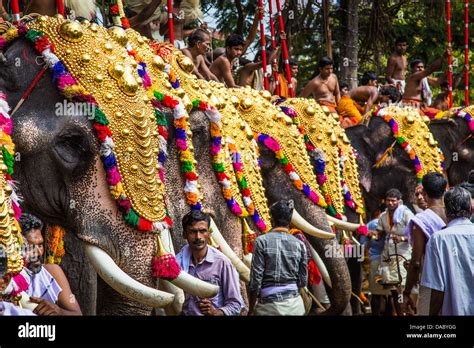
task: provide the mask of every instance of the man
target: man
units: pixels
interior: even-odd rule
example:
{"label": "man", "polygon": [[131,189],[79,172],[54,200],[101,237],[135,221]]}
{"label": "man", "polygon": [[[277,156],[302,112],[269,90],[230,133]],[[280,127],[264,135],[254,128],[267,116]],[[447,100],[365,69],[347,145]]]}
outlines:
{"label": "man", "polygon": [[44,225],[39,219],[32,215],[25,213],[21,217],[19,223],[24,237],[27,243],[28,250],[26,255],[27,267],[31,274],[31,282],[27,292],[30,297],[30,301],[39,304],[33,312],[38,315],[42,316],[61,315],[82,315],[79,305],[71,291],[69,284],[65,275],[59,265],[47,265],[43,267],[41,260],[44,254],[44,241],[41,231]]}
{"label": "man", "polygon": [[187,240],[188,244],[177,254],[176,259],[182,270],[202,280],[212,283],[220,287],[217,295],[210,299],[201,299],[196,296],[187,293],[183,307],[183,314],[191,316],[235,316],[239,315],[244,305],[240,290],[238,273],[227,257],[216,249],[208,245],[210,220],[209,214],[197,210],[193,210],[185,215],[182,220],[183,230],[183,236]]}
{"label": "man", "polygon": [[308,275],[306,250],[303,243],[289,233],[289,226],[293,212],[294,202],[282,200],[270,206],[271,223],[274,227],[271,231],[258,237],[255,241],[251,269],[250,280],[248,288],[249,292],[249,315],[305,315],[305,310],[303,301],[298,291],[306,287]]}
{"label": "man", "polygon": [[[440,85],[441,91],[436,97],[433,103],[433,108],[443,111],[449,110],[449,83],[446,79],[447,77],[445,72],[441,77],[437,79],[437,85]],[[464,65],[462,69],[459,73],[453,83],[453,90],[457,88],[457,87],[461,82],[464,76],[464,72],[466,68]]]}
{"label": "man", "polygon": [[381,236],[385,238],[385,243],[382,255],[382,261],[381,266],[384,283],[398,287],[391,290],[393,304],[396,309],[397,314],[401,315],[401,309],[398,302],[398,291],[405,282],[406,275],[406,271],[403,265],[403,260],[409,260],[411,253],[411,246],[404,235],[404,231],[409,222],[414,216],[412,212],[403,203],[401,199],[403,194],[397,189],[389,189],[385,196],[385,202],[387,210],[381,214],[378,222],[377,229]]}
{"label": "man", "polygon": [[363,115],[370,111],[375,103],[382,103],[386,104],[398,101],[399,95],[395,88],[390,86],[383,87],[379,92],[378,88],[374,86],[360,86],[349,91],[349,87],[347,83],[344,82],[340,84],[341,92],[341,98],[337,106],[337,112],[339,113],[341,120],[341,125],[344,129],[358,124],[362,121]]}
{"label": "man", "polygon": [[405,77],[408,64],[405,54],[407,50],[407,39],[403,37],[398,37],[395,42],[395,51],[389,58],[387,63],[386,76],[387,83],[391,84],[397,87],[397,88],[402,95],[405,90]]}
{"label": "man", "polygon": [[[416,303],[411,296],[412,290],[418,283],[419,277],[423,270],[423,261],[426,244],[432,235],[446,226],[446,217],[442,198],[446,190],[447,182],[444,176],[440,173],[433,172],[424,175],[422,179],[423,195],[427,204],[428,208],[415,216],[409,223],[405,230],[405,234],[412,243],[412,250],[403,297],[404,303],[403,307],[405,312],[416,312]],[[421,286],[418,293],[419,315],[428,315],[429,311],[429,290]]]}
{"label": "man", "polygon": [[339,85],[337,76],[333,72],[333,62],[329,57],[324,57],[319,61],[318,65],[320,73],[306,85],[299,97],[306,98],[311,96],[322,105],[327,106],[333,114],[336,112],[337,104],[340,99]]}
{"label": "man", "polygon": [[471,199],[472,211],[473,213],[471,217],[471,222],[473,222],[474,224],[474,170],[472,170],[469,172],[468,181],[461,184],[459,186],[469,191],[471,195]]}
{"label": "man", "polygon": [[[279,67],[278,72],[279,72],[278,77],[279,84],[280,88],[280,96],[284,98],[290,98],[289,91],[289,85],[286,76],[286,68],[282,61]],[[296,76],[298,72],[298,65],[297,61],[293,59],[289,59],[289,63],[292,83],[293,90],[294,90],[296,94],[297,86],[297,81]],[[283,32],[282,35],[287,36]]]}
{"label": "man", "polygon": [[378,85],[378,78],[375,72],[369,71],[367,72],[365,72],[361,80],[361,85],[364,86],[368,86],[377,87]]}
{"label": "man", "polygon": [[423,185],[421,183],[416,186],[415,193],[415,202],[416,202],[413,206],[416,214],[420,213],[426,209],[428,208],[424,195]]}
{"label": "man", "polygon": [[[185,48],[184,39],[192,33],[195,29],[184,29],[184,26],[191,23],[202,15],[199,5],[194,5],[195,2],[183,0],[175,0],[173,3],[173,20],[174,42],[174,46],[179,49]],[[160,26],[160,34],[165,36],[166,40],[170,43],[169,30],[168,12],[164,12],[164,8],[162,8],[162,23],[166,19],[165,25]]]}
{"label": "man", "polygon": [[470,192],[460,187],[453,187],[444,196],[445,211],[448,223],[446,228],[439,231],[432,236],[428,242],[426,249],[426,254],[421,285],[431,289],[430,310],[430,315],[474,315],[474,293],[471,288],[474,283],[474,276],[472,260],[474,259],[474,225],[469,221],[472,212]]}
{"label": "man", "polygon": [[[264,90],[263,62],[262,59],[262,51],[260,50],[255,57],[254,62],[251,61],[244,58],[240,58],[240,64],[242,67],[240,70],[238,84],[241,86],[250,86],[257,90]],[[270,50],[267,58],[269,62],[277,55],[279,51],[279,46],[274,50]],[[271,75],[271,71],[267,71]]]}
{"label": "man", "polygon": [[251,28],[247,40],[244,40],[242,36],[238,34],[232,34],[227,37],[225,44],[225,54],[214,60],[210,67],[210,71],[222,82],[229,88],[233,88],[240,87],[236,84],[233,72],[239,70],[239,63],[238,58],[242,56],[256,37],[258,26],[258,22],[259,14],[264,12],[264,9],[259,7],[257,11]]}
{"label": "man", "polygon": [[447,49],[443,56],[439,58],[426,69],[424,67],[423,61],[418,59],[414,60],[410,63],[411,73],[407,79],[405,91],[402,101],[405,104],[422,109],[431,104],[431,91],[429,87],[428,76],[440,68],[445,58],[449,55],[450,49]]}
{"label": "man", "polygon": [[194,65],[194,69],[193,73],[199,78],[209,81],[210,80],[219,81],[215,75],[210,71],[206,64],[203,56],[210,50],[211,40],[210,36],[208,32],[202,29],[196,29],[189,37],[188,41],[189,47],[182,50],[184,54],[193,60]]}
{"label": "man", "polygon": [[152,27],[150,25],[152,21],[159,20],[160,16],[160,11],[161,0],[157,0],[139,1],[136,0],[131,2],[131,3],[127,1],[128,12],[130,13],[129,20],[130,26],[141,34],[149,38],[149,39],[153,39]]}

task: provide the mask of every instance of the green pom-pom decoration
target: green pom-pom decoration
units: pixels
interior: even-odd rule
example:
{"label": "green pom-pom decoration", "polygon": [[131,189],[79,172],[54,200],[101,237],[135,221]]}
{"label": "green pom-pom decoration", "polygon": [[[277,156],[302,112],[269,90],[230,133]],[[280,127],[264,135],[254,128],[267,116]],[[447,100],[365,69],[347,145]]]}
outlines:
{"label": "green pom-pom decoration", "polygon": [[94,113],[94,122],[103,125],[108,125],[109,123],[109,121],[106,116],[100,108],[95,108]]}
{"label": "green pom-pom decoration", "polygon": [[130,225],[133,227],[137,227],[139,223],[139,217],[135,211],[131,208],[129,211],[129,213],[125,215],[123,215],[124,220]]}

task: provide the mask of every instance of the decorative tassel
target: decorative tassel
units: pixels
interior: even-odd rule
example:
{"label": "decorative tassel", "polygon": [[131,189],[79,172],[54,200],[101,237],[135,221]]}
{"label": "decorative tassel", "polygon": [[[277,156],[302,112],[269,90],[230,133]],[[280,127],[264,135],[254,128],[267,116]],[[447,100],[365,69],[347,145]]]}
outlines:
{"label": "decorative tassel", "polygon": [[360,215],[359,218],[359,224],[361,225],[356,231],[357,234],[359,235],[366,236],[368,234],[368,230],[366,225],[364,223],[362,217],[362,215]]}
{"label": "decorative tassel", "polygon": [[208,245],[217,249],[222,252],[222,250],[219,244],[216,243],[214,239],[213,239],[211,235],[209,235],[208,241]]}
{"label": "decorative tassel", "polygon": [[308,264],[308,282],[311,287],[313,284],[318,285],[321,281],[321,274],[316,264],[312,258],[310,258]]}
{"label": "decorative tassel", "polygon": [[243,250],[245,255],[250,254],[248,253],[253,253],[254,247],[254,242],[257,236],[255,232],[251,229],[245,219],[242,219],[243,225]]}
{"label": "decorative tassel", "polygon": [[178,277],[181,270],[174,256],[165,250],[160,238],[159,234],[157,234],[157,252],[156,256],[152,259],[152,274],[155,279],[159,278],[167,280],[172,280]]}

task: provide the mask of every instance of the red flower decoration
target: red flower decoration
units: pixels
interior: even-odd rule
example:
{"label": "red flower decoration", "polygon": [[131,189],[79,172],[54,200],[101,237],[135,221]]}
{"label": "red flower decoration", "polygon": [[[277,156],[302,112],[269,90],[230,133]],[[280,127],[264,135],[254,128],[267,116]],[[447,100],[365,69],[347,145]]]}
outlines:
{"label": "red flower decoration", "polygon": [[110,8],[110,14],[115,15],[119,15],[119,10],[118,5],[111,5]]}
{"label": "red flower decoration", "polygon": [[95,128],[97,132],[97,136],[101,144],[102,143],[104,142],[106,137],[108,136],[112,137],[112,134],[108,126],[99,124],[94,124],[94,128]]}

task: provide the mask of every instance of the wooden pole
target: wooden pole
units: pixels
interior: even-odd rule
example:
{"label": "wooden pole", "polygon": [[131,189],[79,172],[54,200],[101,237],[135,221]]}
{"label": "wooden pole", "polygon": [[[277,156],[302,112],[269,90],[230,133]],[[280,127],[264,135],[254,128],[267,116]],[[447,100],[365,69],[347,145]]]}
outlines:
{"label": "wooden pole", "polygon": [[[449,93],[449,108],[453,107],[452,106],[453,98],[452,91],[453,81],[452,76],[453,78],[452,69],[452,56],[451,52],[448,56],[448,71]],[[448,42],[448,48],[452,48],[452,45],[451,40],[452,42],[451,33],[451,4],[450,0],[447,0],[447,20]]]}
{"label": "wooden pole", "polygon": [[465,0],[465,106],[469,105],[469,51],[469,0]]}
{"label": "wooden pole", "polygon": [[[273,15],[273,11],[272,0],[268,0],[269,6],[270,23],[271,35],[271,44],[272,50],[276,50],[275,26]],[[278,66],[277,69],[273,69],[274,78],[275,82],[275,93],[276,95],[280,95],[279,75],[278,70]],[[277,66],[277,58],[276,55],[273,59],[273,67]]]}
{"label": "wooden pole", "polygon": [[[265,90],[268,90],[269,88],[267,72],[267,62],[266,45],[265,41],[264,22],[264,18],[263,13],[259,13],[260,33],[260,39],[262,54],[263,71],[264,77],[264,86]],[[263,8],[263,2],[262,0],[258,0],[258,5],[259,9],[258,9],[260,12],[260,8]]]}
{"label": "wooden pole", "polygon": [[169,37],[170,42],[174,47],[174,32],[173,9],[173,5],[172,0],[167,0],[168,15],[168,19]]}
{"label": "wooden pole", "polygon": [[[283,53],[284,57],[284,61],[288,86],[289,94],[292,99],[295,95],[292,83],[291,73],[289,63],[289,58],[287,44],[286,39],[282,39]],[[284,24],[282,16],[281,9],[280,0],[276,0],[277,10],[277,15],[279,20],[280,30],[283,34],[284,32]]]}

